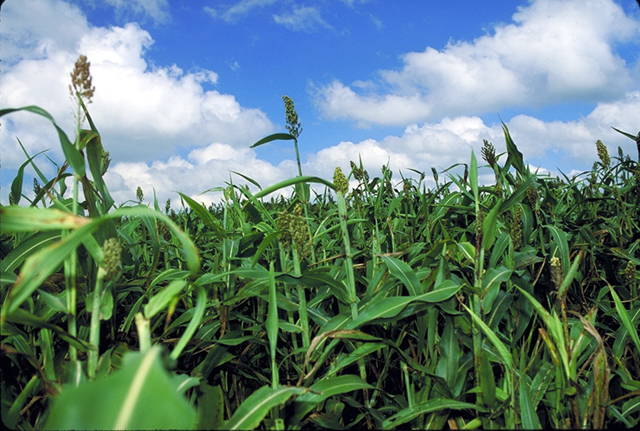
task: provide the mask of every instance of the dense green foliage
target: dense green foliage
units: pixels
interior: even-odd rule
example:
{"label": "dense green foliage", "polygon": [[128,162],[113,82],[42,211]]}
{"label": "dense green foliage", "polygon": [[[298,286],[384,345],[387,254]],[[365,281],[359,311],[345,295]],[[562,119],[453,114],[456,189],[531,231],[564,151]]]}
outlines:
{"label": "dense green foliage", "polygon": [[[436,187],[426,188],[424,174],[395,183],[389,167],[383,165],[381,177],[371,178],[361,165],[350,162],[351,191],[345,191],[345,176],[339,168],[333,181],[302,175],[264,189],[255,193],[232,183],[215,190],[224,192],[224,201],[208,208],[182,193],[181,210],[145,206],[141,189],[136,204],[116,208],[102,179],[109,163],[98,134],[77,88],[78,102],[91,127],[78,130],[73,143],[46,112],[36,107],[22,108],[53,121],[67,160],[54,179],[44,178],[30,154],[11,187],[11,206],[2,206],[2,419],[11,428],[195,428],[206,429],[417,428],[591,428],[638,425],[640,421],[640,299],[638,292],[640,257],[640,170],[637,163],[621,153],[611,159],[604,144],[597,142],[598,159],[592,171],[561,180],[530,172],[505,126],[506,153],[498,155],[485,140],[481,167],[473,153],[463,175],[434,176]],[[23,192],[23,169],[31,164],[40,178],[30,199]],[[495,184],[481,185],[477,171],[494,172]],[[297,144],[298,135],[279,134],[260,140],[291,139]],[[293,187],[292,198],[274,197],[276,192]]]}

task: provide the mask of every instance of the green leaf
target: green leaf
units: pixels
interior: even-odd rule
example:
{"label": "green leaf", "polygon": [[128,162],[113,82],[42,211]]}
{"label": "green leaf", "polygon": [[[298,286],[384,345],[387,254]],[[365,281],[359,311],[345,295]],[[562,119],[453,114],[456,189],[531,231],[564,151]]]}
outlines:
{"label": "green leaf", "polygon": [[635,141],[637,140],[637,137],[633,135],[626,132],[620,130],[614,127],[611,128],[613,129],[619,133]]}
{"label": "green leaf", "polygon": [[167,307],[171,300],[178,296],[187,284],[187,282],[183,280],[174,280],[157,294],[150,298],[148,303],[144,307],[144,314],[147,319],[150,319]]}
{"label": "green leaf", "polygon": [[408,422],[423,414],[441,411],[450,409],[453,410],[460,410],[467,409],[474,410],[478,412],[486,412],[486,410],[474,404],[442,398],[437,398],[414,406],[406,408],[385,420],[382,424],[382,429],[391,429]]}
{"label": "green leaf", "polygon": [[339,371],[351,364],[356,362],[360,359],[365,357],[370,354],[378,351],[387,345],[383,343],[373,343],[369,343],[363,344],[359,346],[352,352],[348,354],[348,356],[342,359],[336,364],[335,368],[330,369],[327,374],[330,376],[335,375]]}
{"label": "green leaf", "polygon": [[32,157],[28,158],[28,160],[22,164],[18,170],[17,174],[13,181],[11,186],[11,190],[10,194],[14,205],[18,204],[22,196],[22,191],[24,171],[25,167],[36,157],[46,151],[46,150],[38,153]]}
{"label": "green leaf", "polygon": [[[197,250],[193,243],[175,224],[169,217],[143,206],[127,208],[122,208],[102,217],[94,219],[87,219],[79,217],[72,220],[83,220],[78,223],[81,227],[73,231],[58,242],[40,250],[26,259],[23,265],[17,282],[11,289],[7,298],[2,306],[2,316],[3,322],[8,313],[12,313],[45,281],[48,276],[61,267],[63,260],[81,244],[94,239],[90,236],[107,221],[125,216],[129,217],[142,216],[159,219],[167,225],[183,246],[184,257],[192,276],[196,274],[200,266],[200,262]],[[66,224],[69,217],[77,217],[70,214],[62,212],[53,213],[42,209],[32,209],[43,212],[42,220],[57,214],[64,218]],[[14,219],[18,212],[11,212]],[[6,221],[3,213],[3,228]],[[10,207],[2,207],[3,211]]]}
{"label": "green leaf", "polygon": [[315,383],[310,387],[310,391],[298,396],[294,403],[295,413],[289,422],[289,426],[298,424],[306,414],[312,411],[316,406],[329,397],[334,395],[347,393],[358,390],[365,389],[374,389],[372,386],[365,382],[360,377],[353,375],[342,375],[344,376],[331,377],[321,380]]}
{"label": "green leaf", "polygon": [[222,389],[219,385],[213,386],[206,384],[201,384],[200,389],[203,394],[198,399],[198,429],[205,430],[209,430],[222,429],[224,408],[224,395]]}
{"label": "green leaf", "polygon": [[487,314],[491,311],[493,303],[498,295],[500,288],[500,284],[509,280],[513,271],[508,269],[503,266],[496,268],[489,268],[483,276],[482,280],[483,290],[482,305],[483,313]]}
{"label": "green leaf", "polygon": [[532,402],[532,398],[529,390],[529,386],[526,381],[527,379],[526,375],[523,375],[520,380],[519,389],[520,418],[521,418],[523,429],[541,429],[541,425],[538,417]]}
{"label": "green leaf", "polygon": [[162,366],[161,349],[153,346],[146,354],[130,353],[125,356],[125,363],[122,368],[103,379],[74,387],[66,386],[60,395],[55,399],[44,429],[194,429],[196,425],[196,413],[183,396],[178,393],[177,383]]}
{"label": "green leaf", "polygon": [[475,322],[481,329],[494,346],[498,352],[502,360],[509,370],[513,370],[513,360],[511,355],[509,351],[506,347],[500,340],[494,332],[485,324],[479,316],[478,316],[470,309],[464,304],[461,304],[467,311]]}
{"label": "green leaf", "polygon": [[226,232],[220,224],[220,222],[209,212],[207,208],[202,205],[191,198],[182,193],[178,192],[181,197],[197,215],[201,219],[203,223],[213,231],[217,238],[222,239],[226,237]]}
{"label": "green leaf", "polygon": [[639,352],[640,350],[640,339],[638,335],[638,328],[634,326],[623,304],[618,295],[615,291],[611,285],[609,285],[610,292],[614,300],[615,305],[618,316],[627,330],[634,342]]}
{"label": "green leaf", "polygon": [[446,320],[445,326],[439,344],[439,348],[446,365],[445,376],[449,389],[453,389],[458,376],[458,367],[460,359],[460,351],[459,342],[453,324],[453,319],[449,316]]}
{"label": "green leaf", "polygon": [[466,242],[463,242],[457,243],[459,249],[462,254],[464,255],[466,259],[470,260],[471,262],[475,261],[475,246],[469,242],[464,241]]}
{"label": "green leaf", "polygon": [[197,295],[197,301],[193,316],[189,321],[187,327],[170,355],[171,359],[177,360],[181,353],[195,333],[199,325],[201,324],[204,313],[206,307],[207,299],[206,291],[200,286],[196,285]]}
{"label": "green leaf", "polygon": [[3,258],[0,263],[1,273],[13,273],[22,263],[25,259],[38,250],[60,240],[60,232],[52,231],[47,231],[34,234],[24,241]]}
{"label": "green leaf", "polygon": [[347,325],[347,328],[354,329],[374,320],[390,318],[397,316],[410,302],[417,301],[431,303],[441,302],[451,297],[461,289],[462,285],[457,284],[451,280],[447,280],[440,289],[438,289],[428,293],[416,296],[379,298],[375,297],[362,308],[358,317]]}
{"label": "green leaf", "polygon": [[499,199],[498,201],[486,216],[483,222],[482,227],[483,236],[482,239],[482,243],[484,250],[488,250],[493,244],[495,240],[496,234],[498,230],[498,225],[497,220],[500,210],[500,205],[503,199]]}
{"label": "green leaf", "polygon": [[516,170],[523,178],[526,177],[527,172],[526,172],[523,160],[523,155],[518,149],[516,145],[513,141],[511,137],[508,129],[506,125],[502,122],[503,131],[505,138],[506,145],[508,156],[504,169],[506,172],[510,166],[514,166]]}
{"label": "green leaf", "polygon": [[406,263],[396,258],[388,256],[381,256],[381,258],[384,262],[392,275],[398,279],[404,284],[408,291],[409,295],[413,296],[417,296],[424,292],[417,276],[410,266]]}
{"label": "green leaf", "polygon": [[280,182],[264,189],[255,194],[254,197],[256,199],[266,196],[278,190],[300,183],[308,183],[310,182],[322,184],[332,189],[335,189],[335,185],[327,180],[318,177],[312,176],[299,176],[297,177],[291,178]]}
{"label": "green leaf", "polygon": [[482,397],[486,406],[493,408],[496,400],[496,385],[495,378],[488,354],[486,350],[482,350],[480,358],[480,367],[481,371],[480,386],[482,390]]}
{"label": "green leaf", "polygon": [[85,175],[85,166],[83,157],[79,151],[69,140],[67,136],[61,128],[56,123],[53,117],[45,110],[37,106],[27,106],[20,108],[13,108],[0,110],[0,117],[13,112],[24,110],[44,117],[51,121],[58,134],[59,140],[61,144],[63,152],[72,169],[74,170],[75,174],[81,177]]}
{"label": "green leaf", "polygon": [[270,410],[275,407],[286,402],[292,395],[296,395],[303,394],[306,390],[305,388],[280,386],[274,389],[268,386],[264,386],[256,391],[243,402],[241,406],[237,409],[229,420],[225,425],[225,429],[232,430],[251,430],[258,427]]}
{"label": "green leaf", "polygon": [[568,273],[571,262],[570,263],[569,248],[566,234],[559,228],[555,226],[551,225],[545,225],[544,227],[548,229],[551,233],[553,237],[558,248],[559,257],[561,261],[564,276]]}
{"label": "green leaf", "polygon": [[469,176],[469,181],[472,191],[474,199],[474,202],[478,203],[479,194],[478,185],[478,174],[477,161],[473,150],[472,148],[471,154],[471,158]]}
{"label": "green leaf", "polygon": [[275,140],[295,140],[296,138],[292,135],[285,133],[276,133],[261,139],[252,145],[251,144],[250,148],[254,148],[258,146],[262,145]]}
{"label": "green leaf", "polygon": [[1,229],[3,233],[46,231],[66,229],[76,229],[91,223],[90,219],[57,209],[47,208],[8,206],[0,208],[0,213],[2,217],[2,222]]}

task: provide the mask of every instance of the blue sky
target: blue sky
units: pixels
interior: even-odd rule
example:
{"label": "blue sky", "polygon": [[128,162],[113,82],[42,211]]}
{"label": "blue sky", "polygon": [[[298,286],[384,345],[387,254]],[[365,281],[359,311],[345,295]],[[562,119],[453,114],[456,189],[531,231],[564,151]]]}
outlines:
{"label": "blue sky", "polygon": [[[293,98],[303,127],[299,141],[304,173],[330,179],[336,165],[349,170],[349,161],[361,159],[372,177],[388,162],[397,178],[414,175],[409,169],[426,172],[468,162],[472,147],[478,155],[484,138],[494,143],[499,152],[505,150],[500,121],[504,121],[529,164],[543,172],[570,174],[588,170],[596,159],[595,140],[602,139],[613,156],[619,146],[635,159],[635,143],[611,130],[611,125],[634,134],[640,130],[640,10],[635,0],[427,1],[337,0],[298,1],[282,0],[174,1],[154,0],[7,0],[0,11],[0,107],[5,108],[37,104],[50,112],[69,135],[73,135],[73,106],[68,94],[69,74],[79,54],[88,55],[96,91],[90,110],[113,160],[106,179],[117,202],[133,199],[139,185],[150,198],[154,189],[161,203],[168,198],[178,202],[176,190],[194,196],[207,189],[224,185],[236,170],[266,186],[298,174],[291,142],[275,142],[252,150],[248,146],[270,133],[286,131],[282,94]],[[20,113],[1,118],[2,165],[0,197],[5,204],[16,168],[26,160],[17,143],[18,137],[32,155],[41,150],[58,164],[63,158],[52,127],[44,119]],[[39,167],[49,176],[55,175],[55,166],[43,155],[36,158]],[[197,198],[208,203],[220,196],[212,192]],[[27,177],[26,194],[32,182]]]}

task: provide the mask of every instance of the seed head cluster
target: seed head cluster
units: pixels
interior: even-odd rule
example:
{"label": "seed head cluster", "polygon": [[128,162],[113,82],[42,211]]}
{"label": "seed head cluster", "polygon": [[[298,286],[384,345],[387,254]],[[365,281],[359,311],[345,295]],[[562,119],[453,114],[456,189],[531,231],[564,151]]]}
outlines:
{"label": "seed head cluster", "polygon": [[303,258],[309,255],[311,251],[311,244],[306,223],[302,214],[303,212],[301,205],[299,203],[295,206],[292,215],[285,210],[280,214],[277,220],[278,229],[282,231],[279,238],[284,247],[288,248],[295,244],[299,257]]}
{"label": "seed head cluster", "polygon": [[282,98],[285,104],[286,118],[287,125],[286,127],[290,134],[297,139],[302,131],[302,127],[299,122],[298,115],[295,109],[293,101],[289,96],[284,95]]}
{"label": "seed head cluster", "polygon": [[487,140],[483,140],[483,146],[481,150],[481,155],[484,161],[485,160],[493,169],[497,160],[496,158],[495,149],[493,145],[489,142]]}
{"label": "seed head cluster", "polygon": [[353,175],[355,179],[361,182],[368,183],[369,179],[369,176],[367,171],[362,168],[358,168],[356,164],[352,161],[350,161],[350,165],[352,169]]}
{"label": "seed head cluster", "polygon": [[562,266],[559,257],[552,257],[550,262],[551,270],[551,277],[552,281],[558,290],[559,290],[562,284],[564,277]]}
{"label": "seed head cluster", "polygon": [[486,214],[483,210],[480,210],[477,215],[475,229],[476,233],[476,237],[479,238],[482,234],[482,227]]}
{"label": "seed head cluster", "polygon": [[333,181],[336,188],[336,192],[346,195],[348,191],[349,186],[348,181],[342,171],[340,167],[336,167],[334,173]]}
{"label": "seed head cluster", "polygon": [[69,85],[69,90],[73,98],[77,96],[83,98],[87,103],[91,103],[91,100],[94,94],[95,89],[92,85],[92,78],[90,72],[90,63],[85,55],[80,55],[74,66],[74,68],[71,74],[71,85]]}
{"label": "seed head cluster", "polygon": [[530,184],[526,192],[527,197],[531,208],[533,209],[538,216],[540,215],[540,211],[538,203],[539,203],[539,193],[538,191],[533,184]]}
{"label": "seed head cluster", "polygon": [[408,201],[410,200],[411,196],[411,181],[408,179],[404,179],[403,182],[403,200]]}
{"label": "seed head cluster", "polygon": [[610,164],[610,159],[607,148],[600,140],[597,140],[596,144],[598,157],[599,157],[604,166],[609,166]]}
{"label": "seed head cluster", "polygon": [[511,222],[510,234],[515,250],[519,249],[522,243],[523,234],[522,209],[520,206],[517,206]]}
{"label": "seed head cluster", "polygon": [[103,249],[104,257],[103,266],[106,272],[105,280],[109,280],[114,278],[120,270],[122,246],[116,238],[110,238],[105,241],[103,245]]}
{"label": "seed head cluster", "polygon": [[625,285],[626,284],[630,291],[634,292],[636,285],[636,269],[635,264],[631,261],[629,261],[626,266],[624,274]]}

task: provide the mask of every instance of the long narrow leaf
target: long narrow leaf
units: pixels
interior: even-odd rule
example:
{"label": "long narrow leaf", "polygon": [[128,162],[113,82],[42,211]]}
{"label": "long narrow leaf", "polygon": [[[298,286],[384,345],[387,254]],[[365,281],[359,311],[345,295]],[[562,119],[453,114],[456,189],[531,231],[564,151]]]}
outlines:
{"label": "long narrow leaf", "polygon": [[272,408],[284,403],[292,396],[298,394],[303,394],[306,390],[305,388],[293,387],[286,387],[282,386],[274,389],[268,386],[264,386],[256,391],[243,402],[241,406],[237,409],[229,420],[225,425],[225,429],[232,430],[251,430],[259,426],[264,418]]}
{"label": "long narrow leaf", "polygon": [[486,410],[474,404],[443,398],[437,398],[414,406],[406,408],[385,420],[382,424],[382,429],[391,429],[408,422],[423,414],[446,410],[462,410],[466,409],[473,410],[480,412],[485,412]]}

